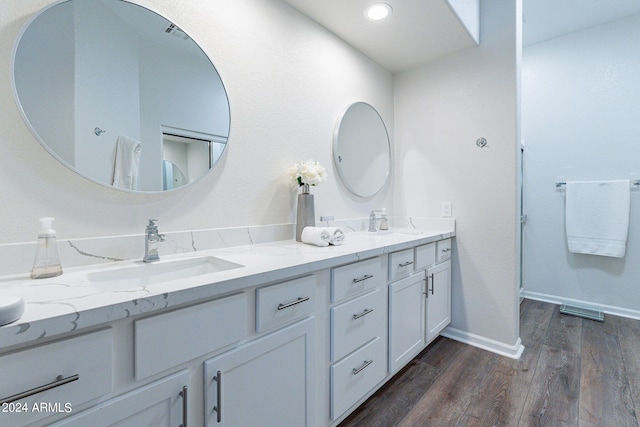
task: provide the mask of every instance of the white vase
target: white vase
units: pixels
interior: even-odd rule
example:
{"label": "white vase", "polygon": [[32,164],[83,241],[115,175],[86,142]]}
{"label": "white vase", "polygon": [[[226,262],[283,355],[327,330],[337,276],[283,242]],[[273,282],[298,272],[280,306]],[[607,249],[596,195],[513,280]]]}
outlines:
{"label": "white vase", "polygon": [[300,242],[303,229],[307,226],[315,226],[314,195],[309,193],[309,185],[303,183],[302,189],[302,193],[298,195],[297,210],[296,235],[296,241]]}

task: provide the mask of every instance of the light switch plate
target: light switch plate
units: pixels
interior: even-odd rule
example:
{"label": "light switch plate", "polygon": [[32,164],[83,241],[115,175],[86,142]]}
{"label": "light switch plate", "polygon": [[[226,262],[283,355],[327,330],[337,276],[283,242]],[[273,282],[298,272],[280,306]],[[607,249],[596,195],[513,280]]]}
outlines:
{"label": "light switch plate", "polygon": [[452,217],[452,202],[442,202],[442,214],[441,212],[442,217],[444,217],[448,218]]}

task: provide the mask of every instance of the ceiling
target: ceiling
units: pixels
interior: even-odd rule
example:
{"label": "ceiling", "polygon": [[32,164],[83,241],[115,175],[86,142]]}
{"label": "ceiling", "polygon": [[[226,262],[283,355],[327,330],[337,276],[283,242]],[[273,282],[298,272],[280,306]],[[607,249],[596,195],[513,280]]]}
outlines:
{"label": "ceiling", "polygon": [[[364,17],[364,10],[375,0],[283,0],[332,32],[388,70],[395,72],[406,70],[451,53],[474,47],[475,43],[457,19],[445,0],[382,0],[393,7],[393,15],[385,21],[372,22]],[[622,18],[629,15],[640,13],[640,0],[523,0],[523,42],[525,46]],[[482,2],[495,0],[478,0]]]}
{"label": "ceiling", "polygon": [[578,31],[623,18],[627,16],[640,13],[640,0],[523,0],[523,44],[527,46],[562,35]]}
{"label": "ceiling", "polygon": [[359,50],[385,68],[393,72],[405,70],[430,61],[446,54],[476,46],[476,44],[450,8],[445,0],[382,0],[393,8],[393,13],[390,18],[382,21],[371,21],[364,16],[364,10],[376,0],[283,0],[326,28]]}

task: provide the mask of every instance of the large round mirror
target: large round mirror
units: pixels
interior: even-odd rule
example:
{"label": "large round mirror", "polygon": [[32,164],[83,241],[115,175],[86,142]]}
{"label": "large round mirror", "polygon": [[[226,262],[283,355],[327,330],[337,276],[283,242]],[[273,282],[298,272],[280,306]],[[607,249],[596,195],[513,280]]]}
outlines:
{"label": "large round mirror", "polygon": [[337,123],[334,136],[333,149],[334,162],[338,172],[345,186],[354,194],[361,197],[369,197],[374,195],[382,189],[389,176],[391,161],[390,144],[386,128],[380,114],[370,105],[363,102],[358,102],[349,106],[340,117]]}
{"label": "large round mirror", "polygon": [[230,125],[229,103],[222,81],[209,59],[200,48],[181,28],[154,12],[124,0],[66,0],[51,5],[40,11],[27,23],[16,43],[13,56],[13,82],[18,105],[29,127],[46,149],[64,164],[85,177],[108,186],[131,191],[157,191],[170,190],[197,180],[209,172],[226,147]]}

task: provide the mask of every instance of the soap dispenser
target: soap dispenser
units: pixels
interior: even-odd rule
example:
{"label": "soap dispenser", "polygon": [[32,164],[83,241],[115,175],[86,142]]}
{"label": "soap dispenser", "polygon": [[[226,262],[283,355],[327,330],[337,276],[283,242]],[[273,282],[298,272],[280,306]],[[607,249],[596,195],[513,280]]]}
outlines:
{"label": "soap dispenser", "polygon": [[53,218],[49,217],[40,218],[41,229],[38,236],[36,255],[30,277],[36,279],[55,277],[62,274],[62,269],[60,264],[56,240],[56,235],[55,231],[52,227]]}

